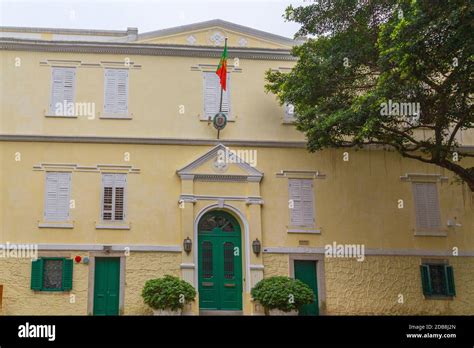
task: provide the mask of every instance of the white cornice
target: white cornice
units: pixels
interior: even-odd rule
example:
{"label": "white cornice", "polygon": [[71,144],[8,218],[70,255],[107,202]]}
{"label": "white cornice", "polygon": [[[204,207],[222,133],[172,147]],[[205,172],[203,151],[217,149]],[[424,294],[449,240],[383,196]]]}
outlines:
{"label": "white cornice", "polygon": [[[221,56],[222,52],[222,47],[161,44],[150,44],[106,42],[70,41],[57,41],[35,40],[8,38],[0,38],[0,50],[12,50],[42,52],[83,53],[106,54],[147,55],[152,56],[185,56],[211,58],[217,58]],[[229,48],[228,52],[229,58],[268,60],[297,61],[297,58],[291,55],[291,50],[287,49],[245,48]]]}
{"label": "white cornice", "polygon": [[[451,257],[474,256],[474,250],[460,251],[459,252],[458,256],[453,256],[453,252],[449,249],[445,250],[408,249],[410,248],[402,249],[393,249],[371,248],[365,248],[364,253],[365,255],[396,256],[438,256]],[[293,254],[325,254],[325,247],[264,247],[263,250],[264,253]]]}
{"label": "white cornice", "polygon": [[302,141],[284,141],[262,140],[247,140],[231,139],[227,140],[180,138],[156,138],[134,137],[117,137],[95,136],[79,136],[45,135],[34,135],[0,134],[0,141],[27,142],[44,142],[67,143],[93,143],[116,144],[132,144],[155,145],[212,145],[223,144],[227,146],[242,146],[261,147],[284,148],[306,148],[306,142]]}

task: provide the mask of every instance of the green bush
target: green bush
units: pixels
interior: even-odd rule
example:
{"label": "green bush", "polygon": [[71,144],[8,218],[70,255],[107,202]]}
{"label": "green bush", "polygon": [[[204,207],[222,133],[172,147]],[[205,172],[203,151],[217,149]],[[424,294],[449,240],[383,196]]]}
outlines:
{"label": "green bush", "polygon": [[185,281],[170,275],[166,275],[162,278],[147,280],[142,291],[142,296],[145,303],[154,309],[168,309],[175,310],[182,309],[186,303],[193,301],[196,295],[194,287]]}
{"label": "green bush", "polygon": [[275,276],[264,279],[257,283],[251,292],[252,297],[267,309],[278,309],[287,312],[294,310],[298,310],[303,305],[312,303],[314,300],[314,296],[313,292],[309,286],[299,280],[294,279],[282,276]]}

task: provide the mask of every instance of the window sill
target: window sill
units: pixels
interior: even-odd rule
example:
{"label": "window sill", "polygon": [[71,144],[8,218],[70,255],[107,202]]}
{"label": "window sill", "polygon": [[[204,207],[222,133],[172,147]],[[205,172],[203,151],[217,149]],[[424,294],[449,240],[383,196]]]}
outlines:
{"label": "window sill", "polygon": [[66,229],[72,229],[74,228],[74,224],[71,222],[39,222],[38,225],[39,228],[47,228]]}
{"label": "window sill", "polygon": [[76,115],[65,115],[49,114],[45,114],[44,116],[48,118],[60,118],[75,119],[79,117]]}
{"label": "window sill", "polygon": [[454,300],[454,296],[446,295],[424,295],[425,300]]}
{"label": "window sill", "polygon": [[101,230],[130,230],[130,224],[125,223],[119,224],[114,224],[102,223],[100,224],[96,224],[95,228]]}
{"label": "window sill", "polygon": [[448,232],[440,230],[428,231],[416,231],[416,229],[414,235],[417,236],[426,236],[431,237],[429,236],[436,237],[446,237]]}
{"label": "window sill", "polygon": [[287,229],[287,233],[291,233],[308,234],[321,234],[321,228],[317,229],[313,226],[288,226]]}
{"label": "window sill", "polygon": [[102,119],[106,119],[121,120],[132,120],[133,116],[132,118],[133,115],[129,114],[125,115],[102,115],[98,118]]}

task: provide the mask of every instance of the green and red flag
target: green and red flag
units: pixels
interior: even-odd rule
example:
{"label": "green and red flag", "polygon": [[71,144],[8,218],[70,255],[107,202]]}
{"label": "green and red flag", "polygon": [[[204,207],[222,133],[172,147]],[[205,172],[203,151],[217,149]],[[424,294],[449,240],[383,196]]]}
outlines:
{"label": "green and red flag", "polygon": [[225,40],[225,45],[224,50],[221,57],[216,73],[219,77],[221,86],[224,91],[226,90],[227,72],[227,40]]}

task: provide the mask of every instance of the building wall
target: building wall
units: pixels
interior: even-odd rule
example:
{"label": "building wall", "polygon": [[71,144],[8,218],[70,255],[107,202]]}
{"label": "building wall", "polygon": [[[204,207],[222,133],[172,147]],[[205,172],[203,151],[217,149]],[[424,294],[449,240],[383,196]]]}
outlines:
{"label": "building wall", "polygon": [[[0,258],[0,284],[4,284],[3,304],[1,314],[6,315],[88,315],[89,281],[89,275],[90,265],[82,263],[74,263],[73,270],[73,289],[69,292],[60,292],[34,291],[30,289],[31,259],[21,258]],[[144,303],[141,294],[144,285],[147,280],[161,277],[167,274],[180,277],[179,266],[181,258],[180,253],[160,252],[131,252],[125,259],[125,280],[124,315],[146,315],[151,314],[151,310]],[[82,251],[57,252],[51,251],[45,252],[39,251],[39,256],[49,256],[76,257],[74,256],[90,257],[90,253]]]}
{"label": "building wall", "polygon": [[[203,72],[191,70],[192,66],[214,72],[219,60],[215,58],[155,56],[98,54],[84,54],[11,51],[0,51],[0,84],[10,87],[1,90],[0,99],[6,101],[0,104],[1,115],[0,130],[1,134],[26,134],[131,137],[148,137],[216,139],[216,131],[207,121],[199,119],[203,112]],[[275,96],[264,92],[264,77],[267,70],[293,66],[294,62],[289,61],[244,59],[239,60],[240,72],[230,72],[231,113],[235,118],[235,122],[230,122],[222,134],[222,139],[244,139],[302,141],[304,136],[290,125],[283,124],[284,109],[277,102]],[[94,103],[96,114],[94,120],[86,116],[71,119],[48,117],[51,91],[51,65],[59,65],[51,60],[64,60],[59,66],[74,66],[81,63],[76,69],[76,84],[75,103]],[[129,113],[132,119],[103,119],[104,67],[111,66],[125,68],[125,58],[130,59],[129,80]],[[86,63],[100,65],[96,67],[85,67]],[[47,61],[48,65],[40,66],[40,62]],[[17,57],[21,65],[16,67]],[[198,67],[207,64],[208,68]]]}
{"label": "building wall", "polygon": [[[264,203],[262,207],[262,235],[266,247],[298,247],[300,240],[308,240],[310,247],[326,245],[334,241],[342,243],[364,243],[369,248],[407,248],[439,250],[457,246],[462,250],[474,250],[474,236],[471,232],[474,226],[473,201],[466,187],[453,181],[452,175],[435,167],[412,161],[399,161],[397,154],[380,151],[364,151],[350,152],[350,162],[342,162],[342,151],[326,151],[312,155],[301,149],[246,148],[258,152],[257,168],[265,174],[260,187]],[[177,170],[209,150],[209,146],[173,146],[70,144],[2,142],[0,148],[3,163],[1,188],[5,217],[1,222],[4,241],[32,243],[76,243],[180,245],[181,241],[176,233],[180,228],[180,210],[178,204],[181,188]],[[127,218],[131,229],[127,231],[102,231],[95,228],[100,219],[101,172],[72,171],[71,199],[75,200],[75,208],[70,210],[74,228],[70,230],[39,228],[38,224],[43,220],[45,171],[33,169],[40,163],[69,163],[87,166],[103,164],[130,165],[141,170],[139,174],[128,174],[127,195]],[[326,179],[314,179],[316,225],[320,228],[321,234],[287,233],[289,219],[287,179],[275,176],[280,170],[293,168],[320,171],[326,175]],[[449,178],[448,183],[439,183],[441,221],[447,237],[429,237],[415,236],[415,216],[411,184],[400,179],[405,173],[439,173]],[[195,184],[195,193],[227,196],[247,194],[247,188],[239,183],[222,183],[200,182]],[[447,219],[456,219],[462,227],[446,227]],[[404,200],[404,209],[398,209],[398,199]],[[124,155],[128,151],[131,161],[124,161]],[[21,161],[14,160],[17,153],[21,153]]]}
{"label": "building wall", "polygon": [[[324,257],[324,275],[318,275],[318,282],[323,282],[324,294],[319,294],[320,308],[325,315],[472,315],[474,311],[474,305],[472,301],[474,297],[474,257],[434,257],[438,259],[447,260],[454,270],[456,296],[451,299],[428,299],[423,296],[419,265],[427,257],[417,256],[397,255],[399,256],[366,256],[364,261],[360,262],[353,258],[342,258]],[[290,262],[290,254],[265,253],[263,257],[265,267],[264,274],[265,278],[273,276],[289,276]]]}
{"label": "building wall", "polygon": [[457,295],[451,300],[427,299],[423,297],[419,266],[423,257],[413,256],[367,256],[364,262],[359,262],[353,259],[325,258],[326,290],[326,298],[327,314],[336,315],[472,315],[474,311],[474,257],[452,257],[446,258],[453,267]]}

